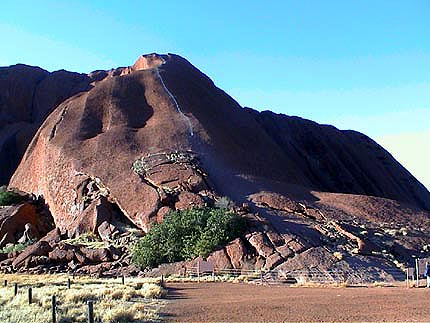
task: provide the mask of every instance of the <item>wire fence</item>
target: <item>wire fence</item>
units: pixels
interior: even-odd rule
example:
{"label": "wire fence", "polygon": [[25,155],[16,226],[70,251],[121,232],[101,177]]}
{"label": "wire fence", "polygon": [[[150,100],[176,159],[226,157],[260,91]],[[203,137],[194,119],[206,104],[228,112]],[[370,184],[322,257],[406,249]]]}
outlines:
{"label": "wire fence", "polygon": [[4,275],[4,280],[0,286],[0,322],[17,323],[27,322],[36,323],[52,323],[83,322],[87,323],[114,322],[134,322],[139,323],[159,321],[161,309],[166,301],[160,299],[166,292],[161,285],[162,278],[150,279],[142,279],[134,277],[122,277],[107,279],[101,279],[82,276],[73,278],[69,276],[66,280],[65,275],[53,276],[34,276]]}
{"label": "wire fence", "polygon": [[187,268],[186,273],[189,277],[198,277],[209,281],[211,277],[216,280],[220,277],[226,277],[235,280],[259,283],[264,284],[330,284],[340,285],[344,284],[351,285],[359,285],[371,283],[394,283],[405,282],[409,279],[406,273],[399,269],[386,269],[382,270],[374,269],[370,271],[359,271],[323,270],[316,268],[308,268],[300,270],[257,270],[235,269],[221,269],[215,268],[209,272],[209,270],[201,271],[198,266]]}

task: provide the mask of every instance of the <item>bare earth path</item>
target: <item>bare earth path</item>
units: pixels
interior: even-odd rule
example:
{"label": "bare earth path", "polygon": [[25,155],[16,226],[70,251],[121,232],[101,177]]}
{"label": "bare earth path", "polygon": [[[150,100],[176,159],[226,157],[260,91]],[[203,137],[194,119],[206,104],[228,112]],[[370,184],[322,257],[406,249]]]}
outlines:
{"label": "bare earth path", "polygon": [[263,286],[244,284],[218,283],[183,283],[181,284],[168,284],[169,292],[169,304],[165,310],[166,321],[179,322],[430,322],[430,290],[422,288],[390,287],[304,288],[299,288],[284,286]]}

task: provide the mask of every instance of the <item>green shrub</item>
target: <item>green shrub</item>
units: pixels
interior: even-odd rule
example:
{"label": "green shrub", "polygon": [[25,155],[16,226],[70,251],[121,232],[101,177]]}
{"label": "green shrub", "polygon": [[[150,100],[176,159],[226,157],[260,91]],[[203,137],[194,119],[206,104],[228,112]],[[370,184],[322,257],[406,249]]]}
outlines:
{"label": "green shrub", "polygon": [[20,252],[22,252],[25,248],[31,244],[31,242],[27,243],[8,244],[4,247],[0,249],[0,253]]}
{"label": "green shrub", "polygon": [[0,191],[0,206],[5,206],[15,204],[21,202],[24,198],[24,197],[12,191],[2,191],[4,190]]}
{"label": "green shrub", "polygon": [[162,223],[153,225],[145,237],[140,240],[132,250],[132,261],[137,265],[142,267],[155,266],[161,263],[167,263],[191,259],[198,256],[205,256],[219,246],[223,245],[239,236],[247,225],[245,219],[234,214],[224,209],[208,208],[193,208],[182,211],[171,212],[167,215]]}

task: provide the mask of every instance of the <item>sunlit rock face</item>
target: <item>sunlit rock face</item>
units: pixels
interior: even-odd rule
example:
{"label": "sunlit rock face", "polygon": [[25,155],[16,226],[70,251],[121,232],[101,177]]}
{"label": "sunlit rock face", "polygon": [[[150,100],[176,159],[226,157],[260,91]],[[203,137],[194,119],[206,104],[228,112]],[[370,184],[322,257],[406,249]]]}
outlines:
{"label": "sunlit rock face", "polygon": [[138,58],[133,65],[132,68],[133,71],[145,70],[159,67],[160,66],[165,62],[162,56],[161,56],[154,53],[153,54],[143,55],[139,56]]}

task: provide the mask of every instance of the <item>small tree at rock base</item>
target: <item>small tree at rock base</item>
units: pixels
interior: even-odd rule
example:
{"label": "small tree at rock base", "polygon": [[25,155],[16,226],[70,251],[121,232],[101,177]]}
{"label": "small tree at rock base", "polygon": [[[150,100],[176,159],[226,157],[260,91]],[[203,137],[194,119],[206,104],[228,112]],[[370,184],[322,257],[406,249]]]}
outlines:
{"label": "small tree at rock base", "polygon": [[191,208],[186,210],[170,212],[161,224],[154,224],[146,235],[134,247],[132,251],[132,259],[133,263],[141,267],[153,267],[163,263],[167,263],[191,259],[198,256],[205,256],[217,247],[222,246],[239,236],[245,230],[247,220],[225,209],[205,208]]}

